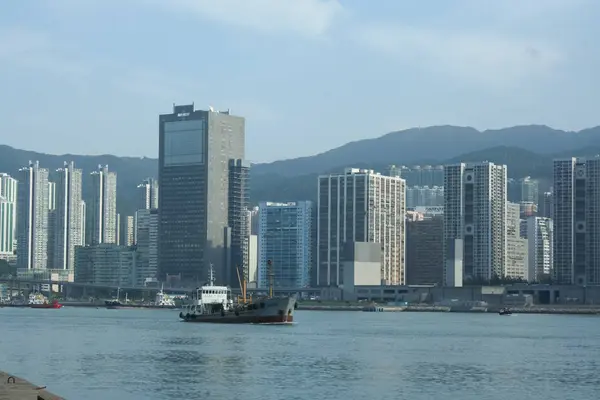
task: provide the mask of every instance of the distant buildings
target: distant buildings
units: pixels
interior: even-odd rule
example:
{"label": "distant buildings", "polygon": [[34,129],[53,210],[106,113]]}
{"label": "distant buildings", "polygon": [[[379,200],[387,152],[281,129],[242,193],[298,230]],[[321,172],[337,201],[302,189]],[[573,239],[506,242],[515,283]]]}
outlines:
{"label": "distant buildings", "polygon": [[309,201],[284,203],[260,202],[259,211],[260,218],[258,240],[258,264],[257,283],[259,288],[267,288],[269,284],[269,273],[268,261],[271,260],[274,283],[275,287],[293,288],[306,287],[310,286],[310,268],[312,264],[312,222],[313,204]]}
{"label": "distant buildings", "polygon": [[344,242],[373,242],[382,244],[382,265],[381,278],[386,284],[399,285],[405,283],[405,183],[404,179],[397,176],[385,176],[370,170],[347,168],[342,174],[323,175],[318,178],[317,255],[317,266],[316,282],[318,286],[337,286],[343,284],[342,255]]}
{"label": "distant buildings", "polygon": [[17,196],[17,224],[18,228],[17,249],[17,266],[22,269],[33,270],[47,269],[48,263],[48,232],[49,210],[48,170],[40,167],[38,162],[30,162],[29,166],[20,169]]}
{"label": "distant buildings", "polygon": [[[158,270],[158,225],[159,221],[158,210],[154,209],[141,209],[136,212],[136,245],[139,257],[136,272],[135,284],[139,286],[143,286],[144,282],[147,278],[156,278]],[[134,218],[130,216],[132,223]]]}
{"label": "distant buildings", "polygon": [[574,158],[554,160],[553,205],[553,221],[554,225],[553,246],[554,250],[553,261],[553,277],[555,282],[563,284],[592,285],[600,285],[600,217],[599,211],[600,197],[600,158]]}
{"label": "distant buildings", "polygon": [[452,239],[460,239],[462,247],[462,256],[464,279],[476,281],[488,281],[495,277],[505,277],[507,234],[506,230],[507,180],[507,167],[503,165],[498,165],[488,162],[480,163],[462,163],[445,166],[444,197],[444,260],[449,260],[449,254],[455,252],[449,247]]}
{"label": "distant buildings", "polygon": [[82,222],[85,217],[82,213],[82,170],[76,169],[73,162],[69,163],[65,163],[64,167],[56,171],[57,180],[56,185],[56,206],[54,220],[54,258],[53,267],[56,269],[73,269],[75,260],[75,246],[82,246]]}
{"label": "distant buildings", "polygon": [[195,110],[193,105],[173,106],[173,112],[159,116],[159,180],[160,184],[159,209],[159,280],[178,281],[182,285],[196,285],[207,280],[209,263],[214,265],[217,283],[229,283],[233,268],[225,250],[230,243],[226,233],[229,229],[230,176],[229,167],[230,160],[244,160],[245,119],[226,112]]}
{"label": "distant buildings", "polygon": [[136,206],[137,209],[158,209],[158,204],[159,188],[158,181],[152,178],[146,178],[142,183],[137,186],[138,199],[138,203]]}
{"label": "distant buildings", "polygon": [[407,187],[420,186],[435,187],[435,186],[439,187],[444,185],[444,166],[440,165],[432,166],[428,165],[416,166],[406,166],[403,165],[399,166],[390,166],[389,176],[399,176],[404,179]]}
{"label": "distant buildings", "polygon": [[91,172],[92,186],[92,191],[89,205],[89,219],[90,239],[92,244],[107,243],[117,244],[118,229],[116,204],[117,194],[117,177],[116,173],[108,170],[108,166],[99,166],[97,171]]}
{"label": "distant buildings", "polygon": [[436,186],[432,187],[426,186],[415,186],[406,188],[406,209],[413,209],[417,207],[443,206],[444,202],[444,190],[443,186]]}

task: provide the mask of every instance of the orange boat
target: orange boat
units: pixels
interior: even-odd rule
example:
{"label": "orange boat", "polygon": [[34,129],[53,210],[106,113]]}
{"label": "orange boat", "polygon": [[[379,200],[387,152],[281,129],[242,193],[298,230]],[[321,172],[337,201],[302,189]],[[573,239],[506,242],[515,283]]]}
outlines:
{"label": "orange boat", "polygon": [[46,302],[37,304],[30,304],[30,308],[34,308],[51,309],[59,309],[63,307],[63,305],[58,302],[59,301],[55,299],[50,303]]}

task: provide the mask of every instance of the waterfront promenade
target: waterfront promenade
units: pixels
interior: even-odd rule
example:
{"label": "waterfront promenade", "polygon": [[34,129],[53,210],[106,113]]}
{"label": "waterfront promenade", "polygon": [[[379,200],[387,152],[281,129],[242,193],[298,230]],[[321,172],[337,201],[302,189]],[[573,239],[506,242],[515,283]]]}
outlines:
{"label": "waterfront promenade", "polygon": [[31,383],[23,379],[2,371],[0,371],[0,400],[64,400],[63,398],[47,391],[44,386],[39,386]]}

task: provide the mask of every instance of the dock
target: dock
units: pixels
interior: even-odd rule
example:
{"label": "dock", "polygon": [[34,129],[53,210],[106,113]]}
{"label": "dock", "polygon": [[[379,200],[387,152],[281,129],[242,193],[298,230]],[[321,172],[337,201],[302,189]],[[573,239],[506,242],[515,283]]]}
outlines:
{"label": "dock", "polygon": [[0,371],[0,400],[64,400],[64,398],[53,394],[47,391],[45,386],[39,386],[29,382],[29,381],[2,371]]}

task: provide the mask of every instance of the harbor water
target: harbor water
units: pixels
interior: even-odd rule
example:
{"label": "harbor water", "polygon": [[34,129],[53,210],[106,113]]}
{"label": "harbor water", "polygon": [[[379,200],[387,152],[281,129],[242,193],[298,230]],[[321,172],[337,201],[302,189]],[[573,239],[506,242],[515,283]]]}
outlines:
{"label": "harbor water", "polygon": [[234,398],[272,400],[342,399],[346,400],[383,399],[444,399],[503,400],[511,398],[558,400],[585,400],[596,398],[600,390],[600,316],[463,314],[453,313],[376,313],[321,311],[298,311],[293,326],[190,324],[178,322],[178,311],[158,310],[115,310],[66,307],[59,310],[41,310],[17,308],[0,308],[0,369],[34,382],[67,399],[100,400]]}

